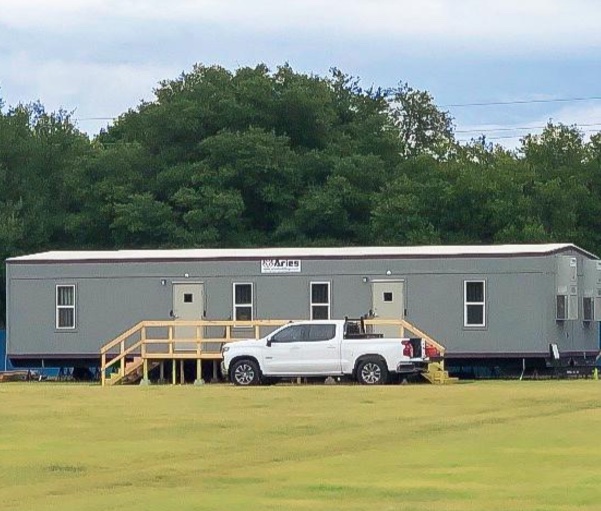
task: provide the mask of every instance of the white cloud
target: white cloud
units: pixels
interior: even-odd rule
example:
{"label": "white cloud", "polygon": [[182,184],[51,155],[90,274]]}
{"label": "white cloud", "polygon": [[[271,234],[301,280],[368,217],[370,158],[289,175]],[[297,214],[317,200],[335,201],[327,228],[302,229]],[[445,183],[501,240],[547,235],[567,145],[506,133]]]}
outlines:
{"label": "white cloud", "polygon": [[7,106],[13,106],[20,102],[27,103],[39,99],[48,111],[53,111],[63,108],[68,111],[75,111],[74,119],[82,119],[79,123],[81,130],[94,133],[110,121],[104,120],[84,120],[93,117],[115,117],[138,104],[142,100],[152,99],[152,90],[162,78],[178,75],[179,70],[167,67],[132,64],[107,64],[72,62],[54,60],[41,62],[33,60],[26,54],[15,54],[8,58],[0,59],[0,67],[3,71],[3,76],[10,76],[9,80],[3,79],[1,94]]}
{"label": "white cloud", "polygon": [[9,27],[41,30],[58,33],[67,30],[81,32],[98,30],[101,24],[110,38],[112,21],[130,23],[134,32],[136,23],[164,24],[171,23],[201,30],[203,25],[231,30],[245,30],[251,35],[277,33],[292,36],[299,33],[321,35],[326,38],[337,37],[368,38],[424,45],[431,48],[443,42],[456,50],[477,54],[515,52],[529,53],[538,50],[560,50],[589,49],[601,46],[601,32],[598,28],[601,17],[601,3],[591,0],[505,0],[501,2],[483,2],[479,0],[335,0],[197,0],[70,0],[3,0],[0,12],[0,23]]}
{"label": "white cloud", "polygon": [[[598,81],[593,71],[601,45],[601,3],[596,0],[505,0],[497,3],[477,0],[163,0],[0,0],[0,95],[7,105],[39,99],[50,111],[62,107],[74,110],[79,118],[115,116],[149,98],[159,80],[172,78],[190,69],[194,62],[216,63],[229,67],[267,62],[270,66],[288,61],[299,71],[325,73],[333,64],[376,85],[391,86],[402,78],[418,88],[435,89],[449,103],[479,101],[454,98],[484,98],[490,100],[551,99],[556,91],[564,95],[596,95]],[[494,129],[494,122],[522,126],[545,124],[549,116],[572,124],[575,110],[559,110],[555,103],[535,112],[527,108],[505,109],[498,115],[491,109],[450,109],[473,126],[481,120]],[[107,122],[81,120],[81,128],[93,134]],[[539,96],[532,93],[532,89],[547,91]],[[543,120],[536,115],[548,112]]]}

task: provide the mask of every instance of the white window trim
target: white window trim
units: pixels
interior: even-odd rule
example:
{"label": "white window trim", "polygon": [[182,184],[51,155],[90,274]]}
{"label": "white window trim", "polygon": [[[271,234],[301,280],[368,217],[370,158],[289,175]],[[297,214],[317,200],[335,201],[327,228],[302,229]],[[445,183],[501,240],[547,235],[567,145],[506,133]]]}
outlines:
{"label": "white window trim", "polygon": [[[472,279],[470,280],[464,280],[463,290],[464,316],[463,324],[464,328],[485,328],[487,321],[487,312],[486,301],[487,297],[486,280],[482,279]],[[483,300],[476,302],[467,302],[467,285],[470,283],[481,283],[483,286]],[[478,305],[482,306],[483,312],[483,322],[478,324],[472,323],[468,323],[468,305]]]}
{"label": "white window trim", "polygon": [[[250,321],[254,321],[254,284],[251,282],[236,282],[232,284],[232,312],[233,314],[232,319],[236,322],[236,313],[237,307],[250,307],[251,311],[251,317]],[[251,302],[243,304],[236,304],[236,286],[240,285],[251,285]]]}
{"label": "white window trim", "polygon": [[[313,306],[327,306],[327,310],[328,312],[327,317],[328,321],[331,317],[331,281],[311,281],[309,291],[310,313],[310,319],[313,320]],[[320,285],[327,284],[327,304],[323,303],[313,303],[313,293],[312,291],[313,285]]]}
{"label": "white window trim", "polygon": [[[75,284],[57,284],[55,287],[55,328],[58,330],[75,330],[77,323],[77,312],[76,308],[77,302],[77,290]],[[73,305],[59,305],[58,301],[59,295],[59,288],[73,288]],[[73,309],[73,326],[59,326],[59,311],[63,309]]]}

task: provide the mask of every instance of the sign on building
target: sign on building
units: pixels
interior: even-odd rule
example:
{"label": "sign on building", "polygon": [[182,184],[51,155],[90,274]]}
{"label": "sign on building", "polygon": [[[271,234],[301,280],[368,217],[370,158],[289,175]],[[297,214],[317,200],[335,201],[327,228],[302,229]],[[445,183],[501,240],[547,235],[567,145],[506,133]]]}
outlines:
{"label": "sign on building", "polygon": [[265,259],[261,261],[261,273],[267,274],[280,273],[301,273],[301,261],[297,259]]}

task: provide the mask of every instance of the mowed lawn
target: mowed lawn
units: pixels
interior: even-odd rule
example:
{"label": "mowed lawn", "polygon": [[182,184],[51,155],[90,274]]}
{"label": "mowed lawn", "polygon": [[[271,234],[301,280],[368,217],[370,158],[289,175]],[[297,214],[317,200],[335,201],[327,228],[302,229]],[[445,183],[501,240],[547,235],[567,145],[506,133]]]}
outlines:
{"label": "mowed lawn", "polygon": [[245,389],[226,385],[126,387],[104,388],[94,385],[38,383],[0,385],[0,506],[2,510],[129,510],[451,510],[601,510],[601,381],[491,382],[468,383],[442,387],[419,385],[368,388],[360,386],[279,386]]}

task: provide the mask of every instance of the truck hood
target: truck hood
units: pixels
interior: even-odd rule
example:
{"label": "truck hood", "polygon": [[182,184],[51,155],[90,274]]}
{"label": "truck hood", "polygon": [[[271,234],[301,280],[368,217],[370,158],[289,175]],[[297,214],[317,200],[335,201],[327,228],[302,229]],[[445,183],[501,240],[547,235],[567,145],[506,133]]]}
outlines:
{"label": "truck hood", "polygon": [[248,348],[264,346],[266,341],[262,340],[251,339],[247,339],[238,341],[226,343],[227,344],[223,345],[228,347],[232,350],[240,348]]}

